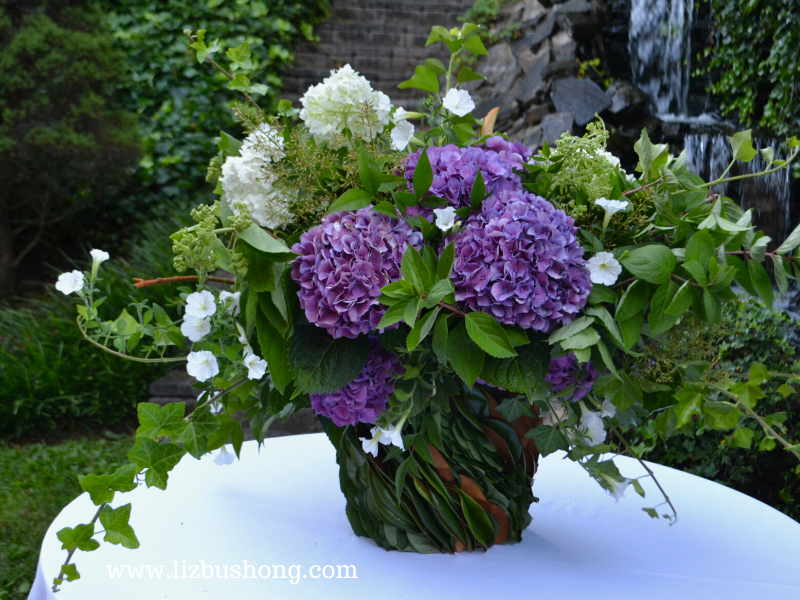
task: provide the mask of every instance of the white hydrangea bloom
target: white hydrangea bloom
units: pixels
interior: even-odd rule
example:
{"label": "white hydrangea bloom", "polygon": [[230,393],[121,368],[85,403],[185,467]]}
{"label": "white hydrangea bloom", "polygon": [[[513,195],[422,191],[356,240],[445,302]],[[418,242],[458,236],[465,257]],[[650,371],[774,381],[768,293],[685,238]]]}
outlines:
{"label": "white hydrangea bloom", "polygon": [[254,221],[263,227],[273,229],[282,227],[292,222],[293,216],[289,210],[289,200],[284,193],[273,187],[275,176],[268,172],[267,168],[270,163],[281,160],[285,155],[283,148],[283,139],[274,128],[264,122],[244,140],[240,149],[240,156],[227,158],[222,167],[221,183],[228,202],[234,213],[238,215],[240,211],[238,204],[243,203]]}
{"label": "white hydrangea bloom", "polygon": [[318,143],[325,141],[335,147],[339,147],[345,143],[344,129],[349,129],[354,139],[371,140],[380,135],[391,119],[391,104],[388,96],[372,88],[368,80],[352,69],[349,64],[337,70],[332,70],[330,77],[324,79],[322,83],[310,87],[300,101],[303,106],[299,116]]}

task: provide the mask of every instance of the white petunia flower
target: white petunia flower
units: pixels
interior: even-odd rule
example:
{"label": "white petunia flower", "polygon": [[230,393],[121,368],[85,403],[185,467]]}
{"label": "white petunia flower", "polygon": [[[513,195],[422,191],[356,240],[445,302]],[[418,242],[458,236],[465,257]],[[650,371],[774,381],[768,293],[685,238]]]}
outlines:
{"label": "white petunia flower", "polygon": [[601,149],[597,149],[595,152],[596,155],[602,157],[613,166],[616,167],[620,166],[620,159],[615,156],[609,152],[605,150]]}
{"label": "white petunia flower", "polygon": [[197,342],[207,335],[211,330],[210,318],[199,319],[188,314],[187,313],[181,326],[181,333],[193,342]]}
{"label": "white petunia flower", "polygon": [[240,302],[241,292],[232,293],[227,291],[221,291],[218,299],[228,313],[237,316],[240,314]]}
{"label": "white petunia flower", "polygon": [[615,498],[615,503],[618,503],[620,499],[624,497],[624,493],[632,480],[628,478],[626,478],[621,481],[615,479],[606,475],[601,475],[611,488],[611,490],[607,490],[611,496]]}
{"label": "white petunia flower", "polygon": [[435,223],[437,227],[443,231],[447,231],[453,227],[455,223],[456,213],[456,209],[449,206],[447,207],[434,209],[436,219]]}
{"label": "white petunia flower", "polygon": [[626,210],[629,205],[629,201],[611,200],[604,198],[599,198],[595,200],[595,205],[599,206],[605,210],[603,226],[605,228],[607,227],[613,215],[620,211]]}
{"label": "white petunia flower", "polygon": [[93,261],[92,264],[92,277],[95,277],[101,264],[110,258],[110,256],[107,252],[96,249],[89,251]]}
{"label": "white petunia flower", "polygon": [[266,372],[267,365],[267,361],[252,353],[249,353],[245,355],[243,362],[244,366],[248,369],[248,379],[253,380],[259,380],[263,378]]}
{"label": "white petunia flower", "polygon": [[580,430],[588,439],[589,446],[596,446],[603,443],[606,438],[606,433],[604,423],[599,412],[589,411],[584,411],[581,419]]}
{"label": "white petunia flower", "polygon": [[275,175],[269,172],[269,165],[282,159],[285,155],[283,147],[284,141],[277,129],[263,122],[259,127],[244,140],[240,149],[240,156],[229,156],[222,166],[222,174],[220,181],[227,200],[236,216],[241,212],[240,206],[244,205],[254,221],[263,227],[273,229],[282,227],[292,222],[293,216],[289,210],[290,199],[284,193],[274,187]]}
{"label": "white petunia flower", "polygon": [[74,271],[60,274],[55,285],[56,289],[66,295],[81,291],[84,286],[84,275],[81,271],[73,270]]}
{"label": "white petunia flower", "polygon": [[601,406],[600,417],[606,417],[613,418],[615,415],[617,410],[615,405],[606,399],[603,402]]}
{"label": "white petunia flower", "polygon": [[237,321],[236,325],[238,333],[238,341],[244,345],[243,353],[245,356],[254,352],[249,344],[246,334],[245,330]]}
{"label": "white petunia flower", "polygon": [[200,319],[214,315],[216,311],[216,306],[214,294],[206,290],[202,291],[193,293],[188,295],[186,302],[185,314],[195,318]]}
{"label": "white petunia flower", "polygon": [[590,272],[590,280],[596,284],[602,284],[608,286],[613,285],[622,271],[622,267],[610,252],[599,252],[593,257],[586,262]]}
{"label": "white petunia flower", "polygon": [[549,410],[542,416],[544,425],[554,427],[567,418],[567,410],[564,404],[556,401],[551,401],[550,406],[552,410]]}
{"label": "white petunia flower", "polygon": [[393,445],[398,447],[404,451],[404,445],[402,437],[402,425],[398,424],[396,424],[387,429],[381,428],[381,443],[385,445]]}
{"label": "white petunia flower", "polygon": [[303,106],[299,116],[317,142],[327,142],[333,146],[340,147],[346,143],[345,130],[349,130],[354,139],[368,141],[374,139],[381,134],[391,119],[391,104],[388,96],[372,88],[368,80],[358,74],[349,64],[337,70],[332,70],[330,77],[324,79],[322,83],[310,87],[299,101]]}
{"label": "white petunia flower", "polygon": [[198,351],[189,353],[187,357],[187,370],[188,374],[200,382],[204,382],[215,376],[219,373],[219,368],[217,360],[211,351]]}
{"label": "white petunia flower", "polygon": [[377,457],[379,449],[379,445],[382,435],[382,430],[378,427],[373,427],[371,430],[372,439],[362,438],[358,438],[362,443],[362,448],[365,453],[371,454],[375,457]]}
{"label": "white petunia flower", "polygon": [[393,129],[391,133],[392,144],[392,148],[396,150],[401,151],[405,149],[414,135],[415,131],[415,126],[407,121],[400,121]]}
{"label": "white petunia flower", "polygon": [[458,116],[462,117],[468,114],[475,109],[475,104],[468,91],[451,88],[445,96],[442,102],[445,109]]}
{"label": "white petunia flower", "polygon": [[223,445],[219,450],[219,452],[213,461],[216,465],[221,466],[226,466],[232,464],[235,458],[235,454],[227,450],[227,446]]}

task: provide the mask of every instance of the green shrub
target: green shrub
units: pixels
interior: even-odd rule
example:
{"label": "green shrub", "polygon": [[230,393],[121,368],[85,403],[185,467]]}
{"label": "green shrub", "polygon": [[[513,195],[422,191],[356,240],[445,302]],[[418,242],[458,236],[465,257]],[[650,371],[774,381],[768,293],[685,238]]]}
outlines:
{"label": "green shrub", "polygon": [[[780,447],[768,452],[760,452],[755,449],[763,444],[772,445],[757,425],[750,449],[729,447],[725,432],[704,427],[701,420],[696,428],[689,424],[680,430],[681,435],[662,441],[649,431],[641,427],[636,434],[651,447],[647,459],[722,483],[758,499],[800,521],[800,477],[795,459]],[[745,373],[753,361],[763,362],[771,372],[797,372],[800,364],[796,362],[796,349],[792,342],[796,325],[789,317],[776,310],[769,309],[753,298],[724,305],[723,328],[712,337],[718,346],[715,362],[718,368]],[[785,398],[776,391],[781,381],[773,380],[763,385],[766,396],[758,401],[758,406],[768,413],[783,412],[786,416],[785,425],[790,439],[796,439],[800,430],[800,404],[797,393]]]}
{"label": "green shrub", "polygon": [[[0,436],[19,436],[42,435],[48,432],[65,433],[75,429],[80,420],[81,426],[119,427],[135,413],[136,404],[146,398],[147,384],[165,372],[168,367],[126,361],[93,348],[81,336],[76,326],[74,300],[52,290],[45,297],[27,302],[20,308],[0,306]],[[100,312],[113,319],[127,306],[129,294],[146,297],[168,308],[167,299],[175,292],[174,285],[152,286],[137,292],[132,285],[132,277],[152,278],[174,274],[169,234],[182,225],[177,221],[150,223],[142,233],[140,240],[129,248],[127,261],[112,253],[112,259],[101,268],[101,285],[109,296]],[[87,269],[88,258],[74,267]]]}
{"label": "green shrub", "polygon": [[70,441],[57,445],[33,444],[17,448],[0,444],[0,473],[4,474],[0,488],[0,598],[4,600],[24,600],[35,577],[40,547],[47,528],[63,507],[82,492],[76,476],[90,473],[101,474],[127,463],[126,454],[133,442],[127,435],[118,439],[91,441]]}

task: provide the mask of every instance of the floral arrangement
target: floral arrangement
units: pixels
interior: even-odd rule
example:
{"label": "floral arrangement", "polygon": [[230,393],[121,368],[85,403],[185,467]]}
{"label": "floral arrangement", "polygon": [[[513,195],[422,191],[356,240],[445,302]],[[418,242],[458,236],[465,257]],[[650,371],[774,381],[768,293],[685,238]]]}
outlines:
{"label": "floral arrangement", "polygon": [[[738,301],[733,285],[771,305],[774,287],[764,264],[769,262],[780,290],[799,276],[800,227],[772,252],[766,252],[770,239],[752,227],[751,213],[709,190],[727,178],[706,182],[686,169],[684,152],[676,156],[641,133],[635,175],[604,149],[608,134],[599,119],[580,137],[564,134],[553,149],[545,145],[538,154],[493,132],[494,111],[481,120],[473,117],[474,102],[460,84],[482,77],[459,60],[464,53],[487,54],[474,24],[457,29],[433,28],[427,44],[442,43],[451,51],[449,65],[429,58],[403,86],[428,92],[415,113],[396,106],[347,65],[307,91],[298,110],[285,100],[270,118],[254,102],[244,46],[228,49],[229,68],[212,58],[222,45],[205,43],[205,32],[186,33],[199,62],[214,65],[246,99],[234,109],[248,133],[243,141],[223,131],[207,174],[219,198],[192,211],[195,224],[173,234],[176,270],[195,272],[162,280],[137,280],[137,287],[182,282],[174,302],[184,317],[173,322],[161,306],[137,301],[113,321],[101,319],[100,266],[109,254],[94,250],[91,271],[62,274],[56,288],[78,297],[78,325],[92,345],[134,361],[183,361],[201,393],[196,410],[184,417],[184,405],[139,404],[139,427],[128,465],[106,475],[81,476],[81,485],[99,508],[90,522],[57,532],[68,556],[53,585],[79,577],[73,553],[97,549],[95,521],[102,523],[105,541],[135,549],[139,543],[128,521],[132,505],[111,506],[115,496],[143,484],[166,489],[170,470],[184,457],[217,452],[216,464],[228,464],[243,446],[242,413],[260,444],[271,424],[306,406],[315,411],[336,449],[352,529],[387,549],[456,553],[519,540],[529,520],[537,457],[562,450],[618,501],[629,487],[644,496],[639,478],[655,476],[643,461],[641,474],[621,474],[613,462],[614,451],[639,456],[620,430],[643,422],[665,438],[701,424],[730,432],[728,445],[749,447],[755,426],[765,429],[764,451],[780,445],[800,459],[798,446],[785,439],[784,416],[756,411],[763,381],[784,377],[781,393],[792,394],[799,375],[771,373],[756,361],[748,373],[724,371],[701,355],[675,356],[655,380],[652,357],[669,329],[719,322],[722,303]],[[750,161],[756,154],[748,131],[730,137],[735,161]],[[653,518],[676,519],[675,507],[659,484],[664,501],[644,510]],[[800,141],[790,138],[791,158],[781,162],[766,148],[767,173],[784,168],[798,155]]]}

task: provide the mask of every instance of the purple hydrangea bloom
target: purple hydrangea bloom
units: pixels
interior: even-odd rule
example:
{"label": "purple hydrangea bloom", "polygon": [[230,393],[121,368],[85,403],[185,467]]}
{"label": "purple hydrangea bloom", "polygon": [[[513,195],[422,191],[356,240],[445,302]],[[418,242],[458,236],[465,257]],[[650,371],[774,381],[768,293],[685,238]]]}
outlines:
{"label": "purple hydrangea bloom", "polygon": [[575,385],[572,395],[567,399],[576,402],[585,397],[592,389],[595,381],[600,374],[591,361],[582,365],[578,363],[574,353],[570,353],[555,358],[551,360],[546,380],[553,385],[553,392],[559,392],[570,386]]}
{"label": "purple hydrangea bloom", "polygon": [[318,414],[331,419],[336,426],[354,425],[358,422],[373,423],[385,410],[389,396],[393,393],[395,379],[405,372],[397,356],[386,351],[374,337],[370,341],[370,351],[366,365],[360,374],[340,391],[327,394],[310,394],[310,400],[313,410]]}
{"label": "purple hydrangea bloom", "polygon": [[[426,150],[433,172],[433,181],[429,194],[449,200],[448,205],[458,208],[469,205],[473,186],[480,168],[487,193],[504,189],[520,188],[520,177],[512,169],[522,169],[522,165],[530,158],[531,152],[524,144],[508,142],[499,135],[486,140],[485,144],[461,148],[453,144],[442,147],[431,147]],[[407,157],[404,168],[404,176],[409,183],[409,187],[413,187],[413,178],[422,150]],[[423,207],[413,207],[409,209],[409,215],[422,215],[429,219],[433,213],[431,209]]]}
{"label": "purple hydrangea bloom", "polygon": [[419,249],[422,243],[422,234],[415,231],[405,222],[371,210],[367,207],[355,212],[339,212],[326,216],[321,223],[302,235],[291,250],[300,255],[292,264],[292,278],[301,287],[298,295],[301,308],[305,311],[308,321],[326,329],[334,338],[347,337],[353,339],[376,328],[386,310],[377,300],[382,287],[401,278],[400,266],[403,255],[409,244]]}
{"label": "purple hydrangea bloom", "polygon": [[463,303],[469,310],[489,313],[502,323],[549,333],[559,326],[570,323],[585,304],[592,287],[573,219],[544,199],[524,191],[504,190],[485,200],[481,212],[470,217],[464,230],[455,236],[455,261],[452,275],[456,300]]}

